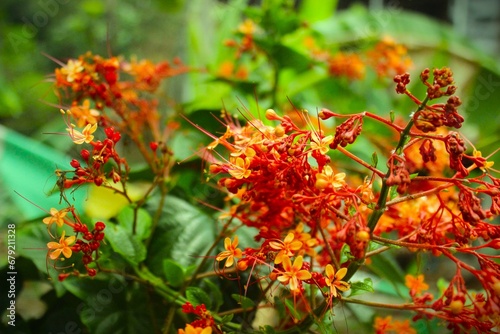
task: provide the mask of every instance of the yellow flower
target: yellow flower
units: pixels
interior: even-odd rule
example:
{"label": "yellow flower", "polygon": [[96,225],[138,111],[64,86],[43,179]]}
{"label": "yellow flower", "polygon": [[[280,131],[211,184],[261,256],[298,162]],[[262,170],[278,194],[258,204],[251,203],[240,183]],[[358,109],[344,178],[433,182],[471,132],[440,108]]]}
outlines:
{"label": "yellow flower", "polygon": [[344,173],[334,173],[332,168],[328,165],[323,168],[323,172],[316,174],[316,180],[315,187],[318,189],[325,189],[330,186],[336,189],[341,188],[345,184],[345,180],[346,174]]}
{"label": "yellow flower", "polygon": [[64,218],[66,215],[68,211],[66,209],[60,210],[54,209],[56,208],[51,208],[50,211],[51,216],[47,217],[42,220],[44,224],[50,225],[55,222],[58,227],[62,227],[64,223]]}
{"label": "yellow flower", "polygon": [[271,241],[269,244],[270,247],[276,250],[280,250],[275,259],[274,264],[278,264],[282,262],[285,256],[293,256],[295,252],[302,248],[303,242],[296,240],[294,242],[295,235],[291,232],[285,237],[284,241],[279,240],[277,241]]}
{"label": "yellow flower", "polygon": [[250,19],[246,19],[245,21],[238,26],[238,31],[245,35],[251,35],[255,32],[256,28],[256,26],[254,22]]}
{"label": "yellow flower", "polygon": [[93,124],[87,124],[84,129],[80,132],[76,130],[72,127],[69,127],[65,130],[67,130],[73,142],[76,144],[90,143],[93,139],[94,137],[92,134],[96,131],[97,127],[97,123]]}
{"label": "yellow flower", "polygon": [[319,150],[324,156],[329,150],[329,144],[333,142],[334,137],[330,135],[320,139],[317,133],[313,131],[312,133],[311,131],[311,149],[314,150]]}
{"label": "yellow flower", "polygon": [[187,324],[185,328],[186,329],[178,329],[178,334],[211,334],[212,332],[212,328],[210,327],[203,328],[199,327],[193,327],[192,325],[188,324]]}
{"label": "yellow flower", "polygon": [[84,70],[83,64],[81,60],[69,60],[67,64],[61,68],[61,73],[66,75],[67,76],[66,80],[69,82],[73,82],[75,78],[76,74]]}
{"label": "yellow flower", "polygon": [[347,273],[347,268],[341,268],[336,272],[331,264],[328,264],[325,269],[326,278],[325,279],[326,285],[330,287],[331,296],[335,298],[339,296],[338,294],[338,290],[342,291],[342,292],[346,291],[350,289],[350,284],[341,280],[344,278]]}
{"label": "yellow flower", "polygon": [[47,243],[47,246],[51,252],[49,256],[49,257],[54,260],[56,259],[60,256],[61,252],[66,258],[70,258],[72,254],[72,250],[70,246],[70,245],[74,243],[76,238],[75,236],[71,236],[67,238],[65,238],[65,231],[63,231],[61,237],[59,241],[59,243],[55,242],[51,242]]}
{"label": "yellow flower", "polygon": [[248,157],[244,159],[240,157],[237,157],[234,161],[234,162],[230,164],[231,168],[228,171],[229,174],[235,178],[238,179],[248,178],[251,174],[251,170],[249,169],[251,161]]}
{"label": "yellow flower", "polygon": [[284,270],[277,278],[279,281],[285,285],[290,284],[290,291],[295,291],[299,290],[299,281],[304,280],[310,279],[312,276],[310,272],[306,270],[302,270],[303,258],[302,256],[298,256],[294,261],[293,264],[288,256],[284,256],[282,265]]}
{"label": "yellow flower", "polygon": [[237,247],[239,241],[237,236],[235,236],[233,243],[229,237],[225,238],[224,244],[226,251],[223,251],[216,256],[216,261],[220,262],[221,261],[225,259],[226,259],[225,267],[229,267],[233,265],[234,261],[234,258],[240,258],[242,255],[242,251],[238,248]]}

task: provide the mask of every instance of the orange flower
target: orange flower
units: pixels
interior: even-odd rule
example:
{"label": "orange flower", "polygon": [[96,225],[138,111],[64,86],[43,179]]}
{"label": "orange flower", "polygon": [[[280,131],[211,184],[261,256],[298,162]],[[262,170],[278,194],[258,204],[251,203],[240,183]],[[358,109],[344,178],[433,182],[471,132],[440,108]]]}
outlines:
{"label": "orange flower", "polygon": [[302,247],[303,243],[297,240],[294,241],[295,235],[291,232],[285,237],[284,241],[279,240],[277,241],[271,241],[269,244],[270,247],[276,250],[279,250],[279,252],[275,258],[274,263],[278,264],[282,262],[285,256],[293,256],[295,251],[298,251]]}
{"label": "orange flower", "polygon": [[416,330],[410,326],[409,320],[400,321],[396,320],[392,320],[392,316],[388,316],[384,318],[378,317],[375,318],[374,327],[376,334],[387,334],[391,333],[398,334],[417,334]]}
{"label": "orange flower", "polygon": [[62,227],[64,223],[64,218],[66,215],[68,211],[66,209],[60,210],[54,209],[56,208],[51,208],[50,211],[51,216],[47,217],[42,220],[44,224],[50,225],[55,222],[58,227]]}
{"label": "orange flower", "polygon": [[81,106],[75,104],[71,107],[70,111],[72,116],[76,120],[77,126],[82,127],[88,124],[94,124],[98,122],[98,118],[100,114],[98,110],[90,108],[90,100],[86,99]]}
{"label": "orange flower", "polygon": [[339,296],[338,294],[338,290],[343,292],[350,289],[350,284],[341,280],[344,278],[347,273],[347,268],[341,268],[336,272],[331,264],[328,264],[325,269],[326,278],[325,279],[326,285],[330,287],[331,296],[335,298]]}
{"label": "orange flower", "polygon": [[224,244],[226,251],[223,251],[216,256],[216,261],[220,262],[221,261],[225,259],[226,259],[225,266],[226,267],[230,267],[232,266],[234,262],[234,258],[240,258],[242,255],[242,251],[238,248],[237,247],[239,241],[237,236],[235,236],[233,243],[229,237],[225,238]]}
{"label": "orange flower", "polygon": [[401,334],[416,334],[417,332],[415,329],[410,326],[410,324],[409,320],[405,320],[403,321],[394,321],[393,323],[394,333]]}
{"label": "orange flower", "polygon": [[424,276],[425,275],[421,274],[417,276],[416,277],[409,274],[405,276],[405,284],[410,290],[410,295],[413,296],[420,294],[423,291],[425,291],[429,289],[429,285],[424,282]]}
{"label": "orange flower", "polygon": [[47,247],[52,251],[49,256],[49,257],[54,260],[56,259],[60,256],[61,252],[66,258],[70,258],[72,254],[72,250],[70,246],[70,245],[74,243],[76,238],[75,236],[71,236],[67,238],[65,238],[65,231],[63,231],[61,237],[59,241],[59,243],[55,242],[51,242],[47,243]]}
{"label": "orange flower", "polygon": [[365,65],[362,60],[360,56],[354,53],[344,53],[340,52],[328,58],[329,73],[334,76],[344,76],[351,80],[360,79],[364,78],[365,72]]}
{"label": "orange flower", "polygon": [[192,325],[188,324],[187,324],[185,328],[186,329],[178,329],[178,334],[211,334],[212,332],[212,328],[210,327],[203,328],[199,327],[193,327]]}
{"label": "orange flower", "polygon": [[303,258],[302,256],[298,256],[294,261],[293,264],[288,256],[284,256],[282,265],[284,270],[277,278],[279,281],[285,285],[289,284],[291,292],[299,290],[299,285],[301,280],[306,280],[311,278],[312,276],[310,272],[306,270],[302,270]]}

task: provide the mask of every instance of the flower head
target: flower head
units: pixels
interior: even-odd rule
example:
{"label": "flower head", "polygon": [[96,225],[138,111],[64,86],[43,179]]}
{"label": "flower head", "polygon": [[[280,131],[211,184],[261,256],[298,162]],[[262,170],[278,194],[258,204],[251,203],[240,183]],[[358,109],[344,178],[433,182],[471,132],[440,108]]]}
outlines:
{"label": "flower head", "polygon": [[69,127],[66,129],[74,143],[77,144],[89,143],[95,138],[92,134],[96,131],[97,127],[97,123],[93,124],[87,124],[84,129],[80,132],[76,130],[75,130],[73,126]]}
{"label": "flower head", "polygon": [[251,170],[249,169],[251,161],[248,157],[245,158],[237,157],[231,165],[231,167],[228,171],[229,174],[235,178],[238,179],[248,178],[251,174]]}
{"label": "flower head", "polygon": [[47,243],[47,246],[51,252],[49,256],[52,260],[56,259],[60,256],[61,252],[66,258],[70,258],[72,254],[72,250],[70,246],[70,245],[74,243],[76,238],[75,236],[71,236],[67,238],[65,238],[65,231],[63,231],[60,238],[59,243],[55,242],[51,242]]}
{"label": "flower head", "polygon": [[52,223],[56,223],[57,227],[62,227],[64,223],[64,219],[68,211],[66,209],[60,210],[54,209],[56,208],[51,208],[50,211],[51,216],[47,217],[42,220],[44,224],[49,225],[49,227]]}
{"label": "flower head", "polygon": [[285,285],[289,284],[290,288],[292,292],[299,290],[300,281],[310,279],[313,275],[307,270],[302,269],[303,261],[303,257],[299,256],[294,260],[293,264],[288,256],[284,256],[282,264],[284,271],[276,278]]}
{"label": "flower head", "polygon": [[295,252],[302,248],[303,243],[301,241],[295,240],[295,236],[291,231],[285,238],[283,242],[281,240],[275,241],[271,241],[269,244],[270,247],[276,250],[279,250],[279,252],[275,258],[275,264],[278,264],[282,262],[285,256],[293,256]]}
{"label": "flower head", "polygon": [[61,68],[61,73],[65,75],[66,75],[66,79],[69,83],[74,81],[77,74],[78,73],[83,71],[84,69],[83,64],[81,60],[69,60],[67,64]]}
{"label": "flower head", "polygon": [[335,173],[331,167],[326,165],[321,173],[316,174],[316,181],[315,186],[319,189],[325,189],[331,186],[335,189],[341,188],[345,184],[345,180],[346,174],[344,173]]}
{"label": "flower head", "polygon": [[311,131],[311,149],[314,150],[318,150],[324,155],[330,150],[329,146],[333,141],[334,137],[330,135],[322,138],[321,139],[315,131]]}
{"label": "flower head", "polygon": [[429,285],[424,282],[424,275],[421,274],[417,276],[416,277],[409,274],[405,276],[405,284],[410,290],[410,295],[413,296],[417,295],[429,289]]}
{"label": "flower head", "polygon": [[226,251],[223,251],[216,256],[216,261],[220,262],[221,261],[225,259],[226,259],[225,267],[230,267],[232,266],[234,262],[234,258],[239,258],[242,256],[242,252],[238,247],[237,249],[238,243],[238,238],[236,235],[234,239],[231,243],[231,239],[229,237],[225,238],[224,244]]}
{"label": "flower head", "polygon": [[332,265],[328,264],[325,269],[326,276],[325,281],[326,285],[330,287],[331,296],[335,298],[339,296],[337,291],[342,291],[342,292],[346,291],[350,289],[350,284],[342,280],[347,273],[347,268],[341,268],[336,272]]}
{"label": "flower head", "polygon": [[185,328],[186,329],[178,329],[178,334],[211,334],[212,332],[212,328],[210,327],[200,328],[202,327],[193,327],[192,325],[188,324],[187,324]]}

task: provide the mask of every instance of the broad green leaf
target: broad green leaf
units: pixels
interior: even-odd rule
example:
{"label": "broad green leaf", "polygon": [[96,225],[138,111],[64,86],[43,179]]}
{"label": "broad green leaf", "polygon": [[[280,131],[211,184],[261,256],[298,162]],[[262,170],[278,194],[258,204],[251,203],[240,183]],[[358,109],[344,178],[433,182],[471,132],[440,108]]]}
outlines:
{"label": "broad green leaf", "polygon": [[[3,185],[22,214],[24,219],[33,219],[45,215],[37,206],[48,210],[52,207],[61,208],[59,192],[53,192],[50,197],[44,191],[50,192],[57,180],[54,172],[57,168],[64,169],[68,167],[70,159],[58,151],[39,142],[24,136],[0,125],[0,176]],[[81,187],[79,191],[67,195],[69,200],[75,199],[74,204],[76,208],[80,210],[86,194],[85,187]],[[16,190],[20,195],[16,194]]]}
{"label": "broad green leaf", "polygon": [[221,291],[221,287],[214,283],[210,280],[206,279],[202,282],[208,287],[209,291],[208,294],[212,301],[212,305],[211,310],[216,311],[218,311],[219,307],[223,304],[223,296]]}
{"label": "broad green leaf", "polygon": [[370,277],[366,278],[362,281],[358,281],[351,283],[350,292],[351,290],[349,297],[351,297],[362,294],[366,292],[374,292],[373,283]]}
{"label": "broad green leaf", "polygon": [[138,307],[138,305],[147,305],[150,300],[148,300],[146,288],[116,277],[109,278],[105,280],[93,280],[91,285],[88,281],[78,280],[72,280],[71,283],[77,285],[74,287],[67,286],[69,290],[81,297],[84,300],[77,306],[77,310],[83,323],[89,328],[89,332],[99,334],[116,333],[120,334],[153,333],[154,329],[153,321],[154,317],[160,318],[164,313],[161,309],[157,309],[154,313],[151,313],[151,309],[147,307]]}
{"label": "broad green leaf", "polygon": [[[150,270],[158,276],[163,276],[163,260],[167,258],[171,258],[183,267],[187,267],[192,264],[201,262],[201,255],[205,254],[215,240],[215,230],[216,224],[213,218],[209,216],[195,206],[179,198],[172,196],[167,196],[162,207],[162,214],[152,237],[148,251],[149,256],[147,262]],[[150,202],[152,208],[155,208],[158,203],[158,199],[152,198]]]}
{"label": "broad green leaf", "polygon": [[131,231],[127,231],[125,228],[120,225],[115,224],[111,223],[106,223],[105,235],[106,239],[110,244],[114,251],[123,256],[124,259],[128,261],[131,265],[136,266],[146,258],[146,249],[144,245],[139,241],[133,237]]}
{"label": "broad green leaf", "polygon": [[182,267],[174,261],[170,259],[165,259],[163,263],[164,273],[166,279],[168,284],[174,287],[180,287],[184,282],[185,275]]}
{"label": "broad green leaf", "polygon": [[206,292],[201,289],[202,288],[196,287],[188,287],[186,290],[186,297],[189,302],[195,306],[197,306],[203,304],[205,305],[207,309],[211,309],[212,307],[212,301]]}
{"label": "broad green leaf", "polygon": [[[148,238],[151,233],[152,219],[149,213],[145,209],[139,208],[137,212],[136,234],[135,235],[138,240],[144,240]],[[127,206],[121,211],[116,218],[118,222],[123,228],[131,234],[133,230],[134,216],[134,210],[131,206]]]}

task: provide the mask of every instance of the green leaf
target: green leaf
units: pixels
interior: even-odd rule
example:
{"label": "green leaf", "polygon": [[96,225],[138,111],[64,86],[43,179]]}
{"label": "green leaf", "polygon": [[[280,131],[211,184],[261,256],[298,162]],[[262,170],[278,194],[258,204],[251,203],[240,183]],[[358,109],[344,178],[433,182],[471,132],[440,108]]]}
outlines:
{"label": "green leaf", "polygon": [[266,325],[261,329],[260,333],[265,334],[274,334],[276,333],[275,329],[271,326],[270,325]]}
{"label": "green leaf", "polygon": [[295,309],[295,301],[290,299],[285,299],[285,304],[292,317],[293,317],[296,319],[300,319],[301,317],[300,313]]}
{"label": "green leaf", "polygon": [[[163,261],[168,258],[173,259],[181,266],[186,268],[201,261],[200,255],[205,254],[215,241],[215,230],[216,224],[213,218],[206,214],[198,208],[183,200],[173,196],[167,196],[162,207],[162,213],[148,249],[148,255],[147,263],[150,270],[158,276],[163,276]],[[156,208],[159,204],[158,198],[152,198],[149,203],[152,208]]]}
{"label": "green leaf", "polygon": [[115,224],[111,223],[107,223],[105,233],[106,239],[110,244],[114,251],[123,256],[124,259],[128,261],[131,265],[136,266],[146,258],[146,249],[144,245],[131,235],[132,231],[128,231],[120,225]]}
{"label": "green leaf", "polygon": [[344,263],[354,258],[351,254],[350,250],[350,246],[348,244],[344,244],[341,249],[340,264]]}
{"label": "green leaf", "polygon": [[210,280],[206,279],[203,281],[209,289],[209,296],[213,302],[211,310],[217,312],[220,307],[223,303],[223,296],[221,290],[221,288]]}
{"label": "green leaf", "polygon": [[392,186],[391,188],[390,186],[389,195],[389,200],[391,200],[395,199],[398,195],[397,188],[396,186]]}
{"label": "green leaf", "polygon": [[[135,237],[139,240],[145,240],[149,237],[151,233],[152,219],[149,213],[144,209],[140,208],[137,212],[137,217],[136,232]],[[127,231],[131,234],[133,230],[134,216],[134,210],[131,206],[127,206],[122,210],[120,212],[116,218],[118,222]]]}
{"label": "green leaf", "polygon": [[113,333],[122,334],[149,333],[154,333],[155,331],[152,319],[156,318],[157,323],[165,313],[161,310],[156,310],[153,315],[150,308],[146,307],[138,307],[138,305],[147,305],[150,301],[147,296],[146,287],[136,285],[117,277],[109,276],[104,279],[93,279],[90,285],[88,280],[66,280],[68,289],[83,300],[76,308],[83,323],[87,326],[90,333],[101,334]]}
{"label": "green leaf", "polygon": [[234,315],[234,313],[229,313],[231,314],[227,314],[221,317],[221,323],[224,324],[229,322],[233,319]]}
{"label": "green leaf", "polygon": [[376,152],[373,152],[372,157],[372,161],[371,166],[375,167],[376,169],[378,162],[378,156]]}
{"label": "green leaf", "polygon": [[186,290],[186,297],[190,303],[196,306],[203,304],[205,305],[207,309],[211,309],[212,307],[212,301],[206,292],[201,289],[202,288],[196,287],[188,287]]}
{"label": "green leaf", "polygon": [[[58,168],[65,169],[69,164],[70,159],[66,157],[58,151],[41,143],[6,128],[0,125],[0,176],[2,183],[7,188],[2,190],[9,192],[14,202],[19,208],[25,219],[33,219],[45,215],[37,206],[49,209],[52,207],[58,208],[60,199],[59,193],[53,193],[50,197],[44,192],[44,188],[51,188],[50,184],[55,185],[57,180],[54,171]],[[80,211],[86,195],[86,191],[78,191],[67,195],[69,200],[75,199],[74,206]],[[22,197],[13,192],[18,191]],[[36,206],[28,201],[34,202]]]}
{"label": "green leaf", "polygon": [[372,271],[380,277],[384,279],[395,287],[396,291],[400,294],[399,285],[405,283],[404,273],[397,263],[394,257],[390,256],[386,253],[382,253],[372,257],[372,263],[367,267]]}
{"label": "green leaf", "polygon": [[168,284],[174,287],[180,287],[184,282],[185,277],[184,270],[181,266],[174,261],[170,259],[165,259],[163,263],[163,266],[165,277],[167,280]]}
{"label": "green leaf", "polygon": [[250,309],[255,307],[255,302],[251,299],[245,296],[237,294],[232,294],[231,297],[239,303],[243,309]]}
{"label": "green leaf", "polygon": [[366,292],[374,292],[373,283],[370,277],[363,279],[363,281],[359,281],[351,283],[350,293],[349,297],[351,297],[362,294]]}

